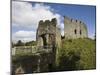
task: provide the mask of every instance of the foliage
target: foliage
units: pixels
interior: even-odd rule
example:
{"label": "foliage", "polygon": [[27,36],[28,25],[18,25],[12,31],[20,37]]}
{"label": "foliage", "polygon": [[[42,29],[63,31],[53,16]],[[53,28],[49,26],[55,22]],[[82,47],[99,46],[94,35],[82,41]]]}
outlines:
{"label": "foliage", "polygon": [[17,46],[23,46],[25,44],[20,40],[14,45]]}
{"label": "foliage", "polygon": [[13,44],[12,42],[12,47],[17,46],[32,46],[36,45],[36,41],[31,41],[23,43],[20,39],[16,44]]}
{"label": "foliage", "polygon": [[26,46],[32,46],[36,45],[36,41],[28,41],[30,42],[26,42],[25,45]]}
{"label": "foliage", "polygon": [[96,67],[96,48],[95,43],[96,45],[95,40],[93,40],[86,38],[88,39],[76,39],[70,40],[72,39],[67,40],[63,40],[62,45],[62,49],[59,50],[59,53],[57,57],[58,57],[59,66],[59,70],[74,70],[89,69],[95,69]]}

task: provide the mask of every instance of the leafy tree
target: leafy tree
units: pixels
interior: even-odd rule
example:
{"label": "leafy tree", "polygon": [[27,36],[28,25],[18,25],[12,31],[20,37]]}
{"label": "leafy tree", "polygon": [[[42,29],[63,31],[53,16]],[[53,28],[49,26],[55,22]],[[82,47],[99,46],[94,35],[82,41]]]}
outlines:
{"label": "leafy tree", "polygon": [[24,46],[24,44],[20,39],[16,44],[16,46]]}
{"label": "leafy tree", "polygon": [[30,42],[26,42],[25,45],[26,46],[32,46],[36,45],[36,41],[28,41]]}

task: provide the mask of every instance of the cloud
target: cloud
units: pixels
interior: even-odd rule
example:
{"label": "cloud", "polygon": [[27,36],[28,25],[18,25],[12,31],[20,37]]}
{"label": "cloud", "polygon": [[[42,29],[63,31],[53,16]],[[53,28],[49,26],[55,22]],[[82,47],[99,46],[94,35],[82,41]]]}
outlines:
{"label": "cloud", "polygon": [[[60,14],[56,13],[55,14],[55,10],[49,6],[47,5],[42,4],[44,3],[35,3],[33,6],[32,3],[26,2],[24,2],[12,1],[12,26],[16,29],[16,28],[18,29],[22,28],[20,29],[23,29],[23,31],[21,30],[17,30],[18,31],[13,33],[15,34],[12,34],[13,40],[17,40],[15,41],[21,40],[25,42],[27,41],[34,40],[35,40],[36,36],[36,30],[38,26],[38,22],[41,20],[48,20],[46,19],[51,20],[53,18],[57,18],[57,26],[60,28],[64,27],[61,25],[64,25],[60,22],[62,22],[62,16]],[[28,31],[29,29],[32,30],[33,28],[33,31]]]}
{"label": "cloud", "polygon": [[57,18],[58,24],[59,26],[61,23],[61,15],[57,13],[55,13],[53,9],[49,6],[39,3],[34,5],[33,7],[32,4],[33,3],[23,2],[13,1],[12,4],[12,25],[16,25],[14,26],[18,27],[33,28],[35,29],[36,27],[37,29],[38,23],[40,20],[44,20],[48,19],[51,20],[53,18]]}
{"label": "cloud", "polygon": [[35,36],[36,38],[36,32],[32,31],[28,31],[20,30],[22,31],[18,31],[14,33],[12,38],[14,42],[18,42],[16,41],[21,40],[24,42],[30,41],[36,39]]}

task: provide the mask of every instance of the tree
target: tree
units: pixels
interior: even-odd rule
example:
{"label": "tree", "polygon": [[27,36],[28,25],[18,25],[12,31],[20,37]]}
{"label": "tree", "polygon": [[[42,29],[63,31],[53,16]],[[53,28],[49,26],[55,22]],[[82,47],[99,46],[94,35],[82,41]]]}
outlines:
{"label": "tree", "polygon": [[16,45],[17,46],[24,46],[24,43],[20,40],[19,40]]}
{"label": "tree", "polygon": [[26,42],[25,45],[26,46],[32,46],[36,45],[36,41],[28,41],[30,42]]}

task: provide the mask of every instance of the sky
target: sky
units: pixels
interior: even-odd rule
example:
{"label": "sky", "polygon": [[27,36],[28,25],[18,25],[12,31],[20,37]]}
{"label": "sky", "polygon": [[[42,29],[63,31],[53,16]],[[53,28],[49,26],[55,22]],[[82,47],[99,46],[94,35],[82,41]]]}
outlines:
{"label": "sky", "polygon": [[17,42],[18,40],[22,40],[24,42],[33,41],[31,40],[36,40],[36,30],[38,26],[38,22],[41,20],[44,20],[42,21],[49,19],[47,20],[51,20],[53,18],[57,18],[57,27],[60,28],[61,28],[61,34],[64,35],[63,33],[64,25],[64,21],[63,16],[66,16],[70,18],[76,19],[82,21],[86,24],[88,31],[88,37],[93,38],[94,38],[95,33],[96,21],[96,8],[95,6],[83,5],[77,5],[67,4],[63,4],[47,3],[43,3],[29,2],[13,1],[12,2],[12,38],[13,42]]}

